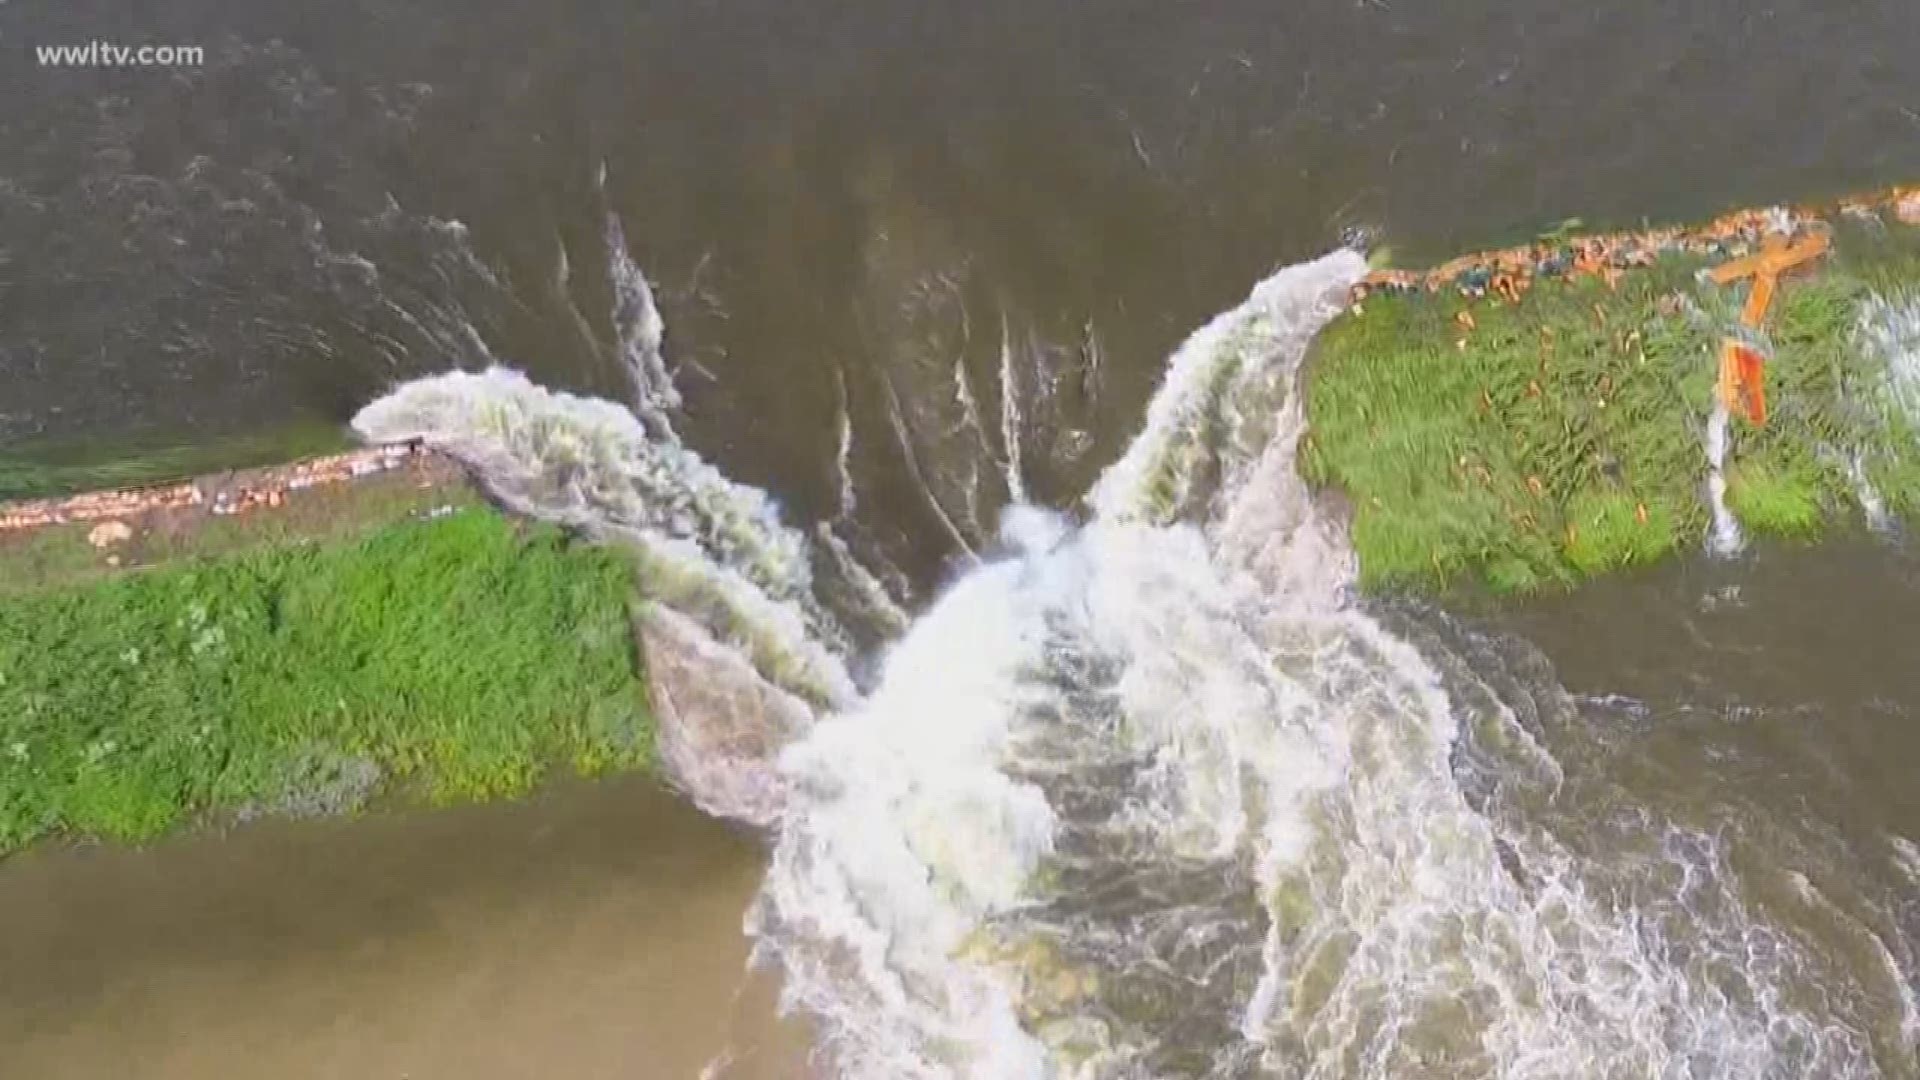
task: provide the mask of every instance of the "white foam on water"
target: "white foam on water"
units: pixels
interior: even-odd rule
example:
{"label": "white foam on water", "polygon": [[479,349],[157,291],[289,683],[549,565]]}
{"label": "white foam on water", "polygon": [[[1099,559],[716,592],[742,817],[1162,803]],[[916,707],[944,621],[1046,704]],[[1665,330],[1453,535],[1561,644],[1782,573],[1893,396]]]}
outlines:
{"label": "white foam on water", "polygon": [[617,216],[608,213],[605,234],[609,263],[609,279],[614,298],[611,316],[617,333],[621,356],[631,378],[636,397],[635,408],[659,439],[678,441],[666,416],[683,404],[662,353],[665,328],[649,281],[628,250],[624,231]]}
{"label": "white foam on water", "polygon": [[[1090,492],[1087,524],[1019,505],[1002,515],[998,547],[904,630],[865,695],[846,674],[846,639],[815,593],[810,546],[759,490],[733,483],[671,437],[664,411],[650,423],[614,403],[553,392],[503,368],[416,380],[364,409],[354,424],[370,440],[422,439],[467,461],[509,506],[637,549],[654,592],[825,714],[781,755],[776,839],[766,880],[748,921],[758,956],[781,967],[786,1003],[814,1017],[823,1062],[841,1076],[885,1078],[1378,1077],[1846,1077],[1878,1074],[1861,1032],[1819,1011],[1800,944],[1743,904],[1724,840],[1641,816],[1627,831],[1645,849],[1619,866],[1592,864],[1524,815],[1468,799],[1452,760],[1468,732],[1434,665],[1353,602],[1354,552],[1294,469],[1304,418],[1297,377],[1309,343],[1366,269],[1358,254],[1342,252],[1279,272],[1180,347],[1137,439]],[[1559,786],[1559,766],[1527,732],[1511,777]],[[820,536],[842,579],[892,602],[829,530]],[[634,342],[658,348],[643,305],[629,310]]]}
{"label": "white foam on water", "polygon": [[1889,838],[1889,843],[1895,855],[1896,863],[1915,888],[1920,890],[1920,845],[1904,837],[1895,836]]}
{"label": "white foam on water", "polygon": [[1848,454],[1845,461],[1847,475],[1870,528],[1884,533],[1893,527],[1893,518],[1882,496],[1868,474],[1863,453],[1857,449]]}
{"label": "white foam on water", "polygon": [[[1920,295],[1871,293],[1860,303],[1854,341],[1864,354],[1883,368],[1870,400],[1885,423],[1897,429],[1894,437],[1905,437],[1915,425],[1920,425]],[[1846,459],[1846,469],[1870,526],[1883,532],[1893,527],[1893,516],[1871,480],[1863,451],[1855,447]]]}
{"label": "white foam on water", "polygon": [[1886,366],[1886,390],[1892,406],[1910,423],[1920,423],[1920,294],[1909,293],[1896,295],[1872,294],[1862,302],[1856,334],[1861,346]]}
{"label": "white foam on water", "polygon": [[970,558],[977,559],[978,553],[974,543],[956,522],[926,477],[914,448],[914,442],[910,429],[902,412],[899,397],[891,382],[886,381],[886,390],[888,397],[888,420],[903,455],[902,460],[916,488],[922,494],[937,520],[958,548]]}
{"label": "white foam on water", "polygon": [[1017,382],[1010,326],[1007,317],[1003,312],[999,371],[1002,443],[1004,448],[1003,467],[1010,500],[1017,504],[1029,501],[1025,484],[1022,445],[1023,422],[1021,412],[1022,394]]}
{"label": "white foam on water", "polygon": [[1895,1020],[1897,1043],[1909,1054],[1920,1051],[1920,997],[1888,943],[1891,938],[1898,944],[1898,928],[1889,924],[1882,910],[1856,913],[1837,903],[1801,872],[1789,872],[1791,885],[1802,902],[1824,915],[1855,948],[1866,953],[1864,957],[1855,954],[1853,961],[1857,977],[1865,976],[1870,968],[1878,968],[1885,981],[1880,991],[1898,1005]]}
{"label": "white foam on water", "polygon": [[1086,366],[1085,383],[1096,396],[1105,379],[1105,360],[1104,349],[1094,321],[1090,318],[1085,322],[1081,352]]}
{"label": "white foam on water", "polygon": [[[1222,414],[1237,389],[1291,375],[1286,365],[1264,362],[1277,357],[1297,364],[1314,332],[1340,309],[1328,300],[1328,282],[1364,273],[1364,258],[1344,250],[1323,260],[1285,268],[1257,285],[1247,302],[1218,316],[1189,337],[1173,355],[1160,387],[1150,401],[1143,429],[1118,461],[1106,470],[1087,497],[1087,504],[1100,516],[1115,520],[1162,520],[1185,500],[1203,462],[1209,429],[1231,418]],[[1269,396],[1267,404],[1276,408],[1281,402]]]}
{"label": "white foam on water", "polygon": [[[953,378],[955,386],[955,402],[961,409],[960,426],[972,433],[979,453],[989,460],[993,459],[996,455],[983,421],[978,399],[972,388],[964,358],[956,358],[953,363]],[[979,536],[983,512],[981,501],[982,490],[979,459],[967,454],[965,460],[967,471],[966,478],[961,483],[969,532]]]}
{"label": "white foam on water", "polygon": [[713,627],[722,637],[778,654],[792,688],[816,700],[847,701],[854,696],[831,620],[812,607],[811,577],[805,538],[782,523],[777,509],[762,491],[730,481],[688,448],[658,439],[631,411],[613,402],[547,390],[514,371],[496,366],[483,372],[453,372],[408,382],[362,409],[352,424],[362,437],[375,442],[419,440],[469,463],[494,495],[522,513],[630,542],[645,555],[654,590],[682,590],[723,606],[727,625]]}
{"label": "white foam on water", "polygon": [[[1155,794],[1117,807],[1110,826],[1141,844],[1202,859],[1228,858],[1247,841],[1247,771],[1257,761],[1291,778],[1273,788],[1305,789],[1332,778],[1305,734],[1274,731],[1266,712],[1289,688],[1257,677],[1268,668],[1260,646],[1235,622],[1232,587],[1218,572],[1199,530],[1106,519],[1077,534],[1052,515],[1016,508],[1005,515],[1001,539],[1015,554],[970,573],[924,616],[888,658],[880,686],[858,711],[823,721],[787,758],[798,800],[786,819],[754,924],[763,949],[783,966],[789,1000],[820,1019],[828,1050],[845,1076],[1049,1076],[1049,1049],[1021,1027],[1019,981],[986,957],[1022,943],[987,928],[1035,899],[1026,890],[1053,847],[1056,819],[1042,780],[1022,775],[1056,754],[1061,776],[1071,779],[1075,729],[1137,763],[1141,785]],[[1075,712],[1048,679],[1058,665],[1110,657],[1125,669],[1111,690],[1124,705],[1119,714]],[[1313,282],[1319,292],[1345,287],[1344,257]],[[1300,349],[1318,324],[1294,327]],[[1190,724],[1194,716],[1217,716],[1217,724]]]}
{"label": "white foam on water", "polygon": [[850,405],[846,389],[844,376],[836,371],[836,380],[839,392],[838,433],[835,460],[838,499],[837,516],[842,519],[848,518],[855,512],[858,503],[855,483],[851,472],[851,462],[854,443],[854,434]]}
{"label": "white foam on water", "polygon": [[1705,444],[1709,465],[1708,490],[1712,521],[1707,543],[1708,553],[1721,557],[1730,557],[1738,554],[1745,548],[1745,539],[1737,519],[1726,501],[1727,484],[1724,469],[1729,442],[1730,412],[1716,393],[1707,427]]}
{"label": "white foam on water", "polygon": [[899,601],[888,589],[885,583],[855,555],[850,546],[827,523],[820,523],[814,532],[840,574],[858,597],[863,614],[876,629],[889,638],[897,637],[909,627],[911,619]]}
{"label": "white foam on water", "polygon": [[973,391],[966,367],[964,358],[955,358],[952,367],[952,375],[954,384],[955,402],[961,409],[961,425],[973,434],[981,449],[991,452],[991,446],[984,424],[977,397]]}
{"label": "white foam on water", "polygon": [[[1303,417],[1295,382],[1307,345],[1366,267],[1345,251],[1277,274],[1181,346],[1137,440],[1091,492],[1088,525],[1017,507],[1005,517],[1002,557],[967,574],[907,632],[867,700],[819,724],[782,762],[795,791],[749,929],[785,974],[787,1001],[815,1017],[834,1073],[851,1077],[1676,1077],[1867,1076],[1877,1072],[1859,1031],[1813,1012],[1793,987],[1805,957],[1723,884],[1735,876],[1722,842],[1648,819],[1633,832],[1654,846],[1618,874],[1680,883],[1672,898],[1637,906],[1588,884],[1590,868],[1542,827],[1470,804],[1451,765],[1461,724],[1433,666],[1352,603],[1353,553],[1292,468]],[[1521,767],[1556,787],[1565,776],[1531,737]]]}
{"label": "white foam on water", "polygon": [[1033,618],[1046,596],[1009,587],[1024,567],[1010,561],[979,570],[935,604],[892,652],[881,685],[860,708],[822,722],[784,762],[807,809],[787,817],[751,928],[783,968],[786,999],[822,1018],[827,1047],[846,1075],[911,1078],[924,1076],[1037,1077],[1045,1075],[1043,1050],[1021,1031],[1011,995],[990,972],[952,959],[985,920],[1018,901],[1020,887],[1051,843],[1052,813],[1039,790],[1001,771],[1023,666],[1041,661]]}

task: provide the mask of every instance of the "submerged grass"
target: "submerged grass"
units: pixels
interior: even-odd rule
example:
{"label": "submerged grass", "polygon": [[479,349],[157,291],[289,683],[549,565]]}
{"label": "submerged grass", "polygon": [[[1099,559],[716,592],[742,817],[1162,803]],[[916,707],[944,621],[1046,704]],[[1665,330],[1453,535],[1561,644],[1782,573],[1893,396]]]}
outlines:
{"label": "submerged grass", "polygon": [[[1507,594],[1568,585],[1600,573],[1650,562],[1701,539],[1710,521],[1701,492],[1709,469],[1702,435],[1712,404],[1718,342],[1736,321],[1745,286],[1723,289],[1697,282],[1698,259],[1675,256],[1609,285],[1597,278],[1541,282],[1517,305],[1440,294],[1377,295],[1327,328],[1316,344],[1308,381],[1309,436],[1301,460],[1309,480],[1347,492],[1364,587],[1436,590],[1472,585]],[[1889,363],[1862,342],[1861,319],[1870,297],[1909,294],[1920,278],[1920,247],[1910,237],[1842,231],[1834,257],[1815,274],[1785,283],[1767,325],[1769,424],[1757,429],[1736,421],[1728,457],[1729,503],[1749,531],[1808,537],[1861,503],[1860,474],[1869,477],[1889,507],[1905,512],[1920,507],[1920,442],[1887,391]]]}
{"label": "submerged grass", "polygon": [[62,495],[82,491],[152,485],[187,479],[216,470],[247,468],[342,451],[355,444],[338,425],[307,422],[276,428],[269,432],[207,440],[155,436],[119,443],[91,440],[18,444],[0,450],[0,499],[27,499]]}
{"label": "submerged grass", "polygon": [[280,545],[12,596],[0,608],[0,855],[51,833],[142,840],[198,815],[349,810],[382,789],[442,802],[523,792],[551,765],[591,772],[645,764],[651,755],[650,722],[630,629],[631,565],[615,552],[576,545],[550,527],[522,528],[484,509],[469,508],[438,519],[401,522],[345,543]]}

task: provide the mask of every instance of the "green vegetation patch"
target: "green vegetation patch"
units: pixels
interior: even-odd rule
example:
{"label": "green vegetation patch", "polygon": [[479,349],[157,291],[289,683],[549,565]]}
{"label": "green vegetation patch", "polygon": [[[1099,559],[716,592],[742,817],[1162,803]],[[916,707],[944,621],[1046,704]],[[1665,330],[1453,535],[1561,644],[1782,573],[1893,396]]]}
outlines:
{"label": "green vegetation patch", "polygon": [[[1506,594],[1569,585],[1596,574],[1646,563],[1701,541],[1710,523],[1704,432],[1712,407],[1719,342],[1733,330],[1748,286],[1721,288],[1698,282],[1699,260],[1676,255],[1609,285],[1597,277],[1540,281],[1518,304],[1441,293],[1377,294],[1327,328],[1316,343],[1308,374],[1309,435],[1300,461],[1309,481],[1342,489],[1350,499],[1363,584],[1370,589],[1438,590],[1471,585]],[[1770,423],[1760,429],[1733,420],[1726,472],[1729,503],[1748,532],[1808,537],[1878,497],[1895,513],[1920,509],[1920,448],[1911,419],[1895,403],[1887,357],[1861,330],[1874,302],[1920,303],[1920,251],[1912,237],[1863,228],[1843,231],[1817,273],[1784,281],[1765,328]]]}
{"label": "green vegetation patch", "polygon": [[552,527],[523,528],[485,509],[469,508],[432,520],[407,520],[342,543],[277,545],[10,596],[0,606],[0,854],[54,833],[141,841],[195,816],[349,811],[384,789],[443,802],[524,792],[554,764],[591,772],[645,764],[651,756],[651,727],[630,626],[632,566],[616,552],[573,544]]}
{"label": "green vegetation patch", "polygon": [[437,475],[400,470],[297,492],[278,510],[220,517],[198,513],[132,518],[138,529],[130,541],[100,550],[87,540],[95,522],[80,522],[0,534],[0,604],[13,594],[38,591],[58,585],[104,580],[132,571],[142,571],[183,561],[236,555],[256,548],[320,542],[336,543],[357,539],[379,528],[412,518],[486,506],[480,494],[469,484],[441,472]]}

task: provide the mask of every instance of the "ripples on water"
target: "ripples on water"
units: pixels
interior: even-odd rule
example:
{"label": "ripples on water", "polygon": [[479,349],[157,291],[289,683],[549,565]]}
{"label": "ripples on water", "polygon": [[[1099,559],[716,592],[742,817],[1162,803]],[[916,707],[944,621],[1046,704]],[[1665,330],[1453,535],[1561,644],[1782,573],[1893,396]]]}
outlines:
{"label": "ripples on water", "polygon": [[[1205,20],[1177,6],[980,3],[941,7],[794,5],[498,5],[484,19],[422,5],[321,16],[281,38],[275,5],[169,4],[189,32],[222,27],[206,71],[104,85],[11,70],[0,77],[37,122],[3,126],[0,271],[2,440],[77,436],[140,422],[204,433],[289,409],[339,415],[374,387],[418,376],[358,414],[368,438],[424,436],[471,461],[506,503],[640,552],[651,592],[814,721],[780,764],[789,799],[752,927],[838,1072],[859,1076],[1915,1077],[1920,837],[1856,824],[1766,770],[1776,759],[1711,734],[1760,722],[1564,692],[1537,651],[1424,610],[1376,610],[1352,597],[1351,551],[1293,474],[1298,361],[1362,265],[1348,252],[1283,270],[1182,345],[1148,401],[1158,347],[1276,256],[1363,223],[1435,248],[1596,208],[1627,216],[1897,177],[1916,161],[1896,104],[1912,89],[1913,4],[1864,5],[1839,19],[1811,4],[1606,7],[1566,0],[1528,11],[1393,4],[1223,4]],[[715,813],[747,812],[690,760],[680,779]],[[65,30],[0,7],[7,32]],[[1893,297],[1884,348],[1911,346]],[[730,477],[693,447],[725,447]],[[687,335],[674,349],[658,301]]]}
{"label": "ripples on water", "polygon": [[[1301,416],[1294,380],[1307,343],[1365,266],[1343,251],[1278,273],[1180,349],[1132,447],[1092,491],[1084,520],[1009,504],[996,541],[891,644],[868,686],[857,686],[846,626],[863,616],[816,598],[805,537],[781,524],[771,507],[620,407],[550,393],[504,371],[410,383],[361,413],[368,436],[426,436],[475,462],[521,507],[674,557],[724,587],[699,610],[716,639],[740,642],[770,677],[808,694],[819,718],[780,761],[790,793],[751,930],[785,979],[787,1001],[816,1018],[824,1059],[838,1075],[884,1077],[1383,1077],[1912,1076],[1916,1033],[1911,888],[1912,841],[1885,837],[1881,852],[1852,851],[1818,820],[1791,819],[1729,784],[1686,785],[1684,799],[1647,784],[1636,739],[1661,723],[1623,702],[1570,698],[1537,650],[1414,608],[1373,612],[1353,598],[1352,552],[1292,469]],[[643,303],[628,316],[640,342],[658,341],[657,317]],[[638,408],[660,400],[642,347]],[[773,627],[776,655],[743,627]]]}

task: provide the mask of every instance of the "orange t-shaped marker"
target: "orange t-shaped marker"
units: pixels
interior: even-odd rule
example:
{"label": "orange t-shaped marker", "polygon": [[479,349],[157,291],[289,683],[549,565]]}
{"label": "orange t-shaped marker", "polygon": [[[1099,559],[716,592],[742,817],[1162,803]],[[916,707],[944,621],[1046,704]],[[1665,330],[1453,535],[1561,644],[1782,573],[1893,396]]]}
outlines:
{"label": "orange t-shaped marker", "polygon": [[[1762,324],[1777,290],[1778,276],[1827,252],[1830,243],[1826,234],[1815,233],[1789,245],[1779,234],[1768,235],[1761,252],[1725,263],[1710,272],[1709,279],[1722,286],[1751,275],[1754,280],[1740,319],[1743,325],[1754,330]],[[1764,425],[1767,416],[1763,366],[1758,353],[1729,337],[1721,349],[1719,388],[1722,401],[1729,410],[1741,412],[1756,426]]]}
{"label": "orange t-shaped marker", "polygon": [[1814,233],[1788,245],[1778,234],[1769,235],[1761,251],[1723,264],[1710,271],[1710,279],[1716,284],[1725,285],[1751,275],[1776,275],[1817,257],[1828,250],[1830,242],[1826,234]]}

